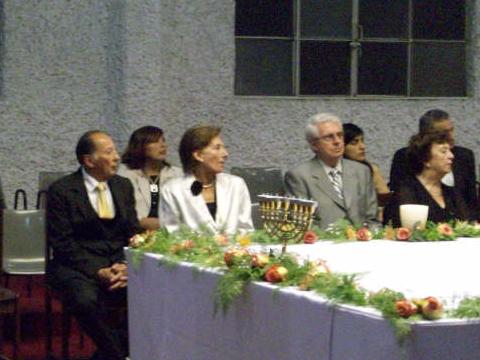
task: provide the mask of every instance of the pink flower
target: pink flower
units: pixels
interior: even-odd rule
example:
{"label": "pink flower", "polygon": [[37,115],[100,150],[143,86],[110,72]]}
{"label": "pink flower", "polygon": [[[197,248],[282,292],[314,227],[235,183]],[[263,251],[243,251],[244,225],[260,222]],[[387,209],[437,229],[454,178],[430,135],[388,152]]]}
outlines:
{"label": "pink flower", "polygon": [[229,240],[227,235],[225,234],[219,234],[215,236],[216,243],[220,246],[225,246],[229,245]]}
{"label": "pink flower", "polygon": [[437,229],[440,234],[446,236],[453,236],[454,233],[452,228],[449,224],[445,223],[440,223],[437,225]]}
{"label": "pink flower", "polygon": [[408,241],[411,235],[411,230],[405,227],[401,227],[396,230],[396,239],[399,241]]}
{"label": "pink flower", "polygon": [[367,241],[372,239],[372,235],[368,228],[367,227],[363,227],[356,231],[356,237],[358,241]]}
{"label": "pink flower", "polygon": [[303,237],[303,240],[305,244],[314,244],[318,239],[318,238],[315,232],[311,230],[307,231],[306,231]]}

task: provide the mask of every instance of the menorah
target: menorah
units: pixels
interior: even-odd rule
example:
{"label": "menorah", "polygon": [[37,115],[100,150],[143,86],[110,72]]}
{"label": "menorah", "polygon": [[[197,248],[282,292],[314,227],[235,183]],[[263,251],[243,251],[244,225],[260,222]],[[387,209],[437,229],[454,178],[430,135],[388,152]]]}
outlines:
{"label": "menorah", "polygon": [[293,241],[297,242],[301,240],[306,232],[311,226],[313,214],[317,206],[317,202],[309,200],[288,197],[275,195],[262,194],[258,195],[260,206],[260,212],[263,223],[264,229],[270,236],[278,238],[282,243],[282,253],[286,252],[287,245],[289,241]]}

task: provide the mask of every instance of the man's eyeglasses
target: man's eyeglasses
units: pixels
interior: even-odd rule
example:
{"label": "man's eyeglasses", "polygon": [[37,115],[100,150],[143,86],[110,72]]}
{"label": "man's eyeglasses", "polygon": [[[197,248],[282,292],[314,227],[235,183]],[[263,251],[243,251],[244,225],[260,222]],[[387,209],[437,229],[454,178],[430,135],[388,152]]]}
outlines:
{"label": "man's eyeglasses", "polygon": [[344,135],[344,133],[342,132],[337,132],[339,133],[335,133],[322,136],[317,138],[316,140],[319,140],[327,143],[331,143],[338,139],[339,140],[343,141]]}

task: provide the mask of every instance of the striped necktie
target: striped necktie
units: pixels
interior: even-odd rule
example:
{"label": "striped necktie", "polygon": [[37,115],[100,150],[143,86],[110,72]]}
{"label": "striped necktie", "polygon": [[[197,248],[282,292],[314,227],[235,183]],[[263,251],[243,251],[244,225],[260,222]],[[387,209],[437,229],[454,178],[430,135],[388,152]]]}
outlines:
{"label": "striped necktie", "polygon": [[335,192],[342,201],[343,199],[342,184],[341,175],[340,171],[336,170],[331,170],[329,173],[330,180],[334,189]]}
{"label": "striped necktie", "polygon": [[98,215],[101,219],[112,219],[113,217],[112,211],[108,205],[107,199],[107,195],[106,190],[107,190],[106,185],[104,182],[99,182],[96,188],[98,195],[97,199]]}

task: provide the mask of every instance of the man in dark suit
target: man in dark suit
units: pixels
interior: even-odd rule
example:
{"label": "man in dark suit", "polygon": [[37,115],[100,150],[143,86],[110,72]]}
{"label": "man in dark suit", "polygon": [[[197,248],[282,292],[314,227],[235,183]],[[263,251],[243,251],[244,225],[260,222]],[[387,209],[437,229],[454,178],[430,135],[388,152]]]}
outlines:
{"label": "man in dark suit", "polygon": [[[477,214],[478,208],[478,202],[476,188],[475,162],[473,152],[469,149],[455,145],[454,132],[454,127],[451,119],[448,113],[442,110],[434,109],[426,112],[419,120],[419,134],[425,134],[435,132],[444,132],[448,134],[450,146],[454,155],[452,173],[446,175],[442,181],[445,185],[453,186],[462,197],[473,212]],[[409,165],[407,150],[407,146],[396,151],[392,161],[389,186],[392,191],[398,191],[403,180],[413,175]]]}
{"label": "man in dark suit", "polygon": [[53,252],[53,258],[47,270],[48,280],[52,287],[60,291],[65,304],[76,317],[81,327],[95,342],[97,349],[94,359],[109,360],[124,360],[127,355],[126,317],[121,323],[121,329],[113,329],[106,319],[103,299],[126,301],[127,267],[122,248],[128,244],[128,239],[140,230],[134,207],[133,188],[128,180],[115,175],[120,159],[110,135],[100,131],[89,131],[82,136],[77,144],[76,155],[81,166],[78,171],[60,179],[48,189],[47,216],[48,236]]}
{"label": "man in dark suit", "polygon": [[323,228],[336,221],[344,218],[355,224],[360,224],[367,222],[375,221],[377,209],[376,195],[370,169],[365,165],[358,162],[343,159],[344,150],[343,129],[339,118],[332,114],[322,113],[313,116],[309,119],[305,132],[307,140],[316,156],[312,159],[299,165],[285,174],[285,184],[287,193],[292,196],[315,200],[319,203],[315,215],[316,222]]}

